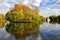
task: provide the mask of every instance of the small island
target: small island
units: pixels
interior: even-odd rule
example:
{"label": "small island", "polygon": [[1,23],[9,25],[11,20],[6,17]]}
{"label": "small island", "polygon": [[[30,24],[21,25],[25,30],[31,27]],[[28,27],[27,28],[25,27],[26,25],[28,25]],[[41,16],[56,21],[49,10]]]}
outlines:
{"label": "small island", "polygon": [[9,11],[7,12],[5,18],[9,21],[15,23],[24,23],[22,22],[33,23],[31,22],[36,23],[37,23],[45,21],[45,18],[44,17],[39,15],[39,12],[37,7],[35,5],[33,10],[32,8],[31,8],[27,6],[20,4],[16,4],[14,8],[13,8]]}
{"label": "small island", "polygon": [[27,6],[21,4],[17,4],[13,7],[15,8],[13,8],[9,11],[7,12],[5,16],[6,20],[10,22],[10,24],[6,26],[6,31],[9,33],[16,35],[15,37],[21,37],[27,34],[28,35],[33,34],[31,33],[35,33],[39,31],[39,27],[41,23],[42,24],[44,21],[45,23],[45,17],[44,17],[40,15],[39,14],[38,8],[35,6],[34,5],[34,9],[31,8]]}

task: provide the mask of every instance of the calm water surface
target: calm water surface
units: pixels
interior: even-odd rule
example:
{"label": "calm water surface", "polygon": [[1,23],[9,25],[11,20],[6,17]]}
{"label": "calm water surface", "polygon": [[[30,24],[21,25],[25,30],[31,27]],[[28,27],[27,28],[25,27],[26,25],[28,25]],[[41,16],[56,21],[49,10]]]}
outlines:
{"label": "calm water surface", "polygon": [[60,40],[60,24],[57,23],[55,24],[44,22],[46,23],[41,24],[39,28],[39,31],[35,33],[32,33],[31,35],[18,39],[14,36],[16,35],[11,34],[8,32],[7,32],[5,27],[1,28],[0,29],[0,40]]}

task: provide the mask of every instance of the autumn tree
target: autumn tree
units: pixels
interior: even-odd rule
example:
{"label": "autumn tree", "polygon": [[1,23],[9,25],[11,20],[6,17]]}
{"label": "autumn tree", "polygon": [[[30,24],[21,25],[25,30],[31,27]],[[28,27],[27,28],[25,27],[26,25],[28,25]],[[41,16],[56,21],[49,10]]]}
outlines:
{"label": "autumn tree", "polygon": [[21,4],[17,4],[17,6],[16,4],[14,8],[12,8],[8,13],[7,11],[6,18],[6,19],[10,21],[11,22],[39,22],[40,20],[40,15],[38,14],[39,12],[38,13],[38,8],[34,6],[34,9],[32,9],[27,6]]}

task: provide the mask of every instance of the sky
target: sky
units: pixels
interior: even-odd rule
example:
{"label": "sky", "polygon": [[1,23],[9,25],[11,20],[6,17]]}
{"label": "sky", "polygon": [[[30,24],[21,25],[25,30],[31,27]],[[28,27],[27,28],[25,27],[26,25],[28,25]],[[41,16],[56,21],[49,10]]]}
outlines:
{"label": "sky", "polygon": [[28,5],[34,5],[38,7],[39,9],[39,14],[46,17],[48,16],[55,15],[59,15],[60,13],[60,0],[0,0],[0,12],[1,14],[5,14],[11,9],[9,8],[13,8],[15,4],[22,4],[30,6]]}
{"label": "sky", "polygon": [[41,15],[46,16],[56,15],[60,15],[60,0],[42,0],[42,2],[40,4],[40,11]]}

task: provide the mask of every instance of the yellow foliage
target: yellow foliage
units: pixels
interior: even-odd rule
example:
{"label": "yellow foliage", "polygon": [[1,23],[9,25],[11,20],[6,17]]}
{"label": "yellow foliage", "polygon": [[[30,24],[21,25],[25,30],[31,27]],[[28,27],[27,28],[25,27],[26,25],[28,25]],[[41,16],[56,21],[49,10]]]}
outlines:
{"label": "yellow foliage", "polygon": [[32,10],[28,7],[24,5],[20,4],[16,4],[14,8],[9,11],[16,12],[24,13],[25,11],[25,13],[29,11],[30,11]]}
{"label": "yellow foliage", "polygon": [[2,14],[0,14],[0,27],[1,29],[4,25],[4,15]]}
{"label": "yellow foliage", "polygon": [[4,27],[4,23],[1,22],[0,24],[0,28]]}

